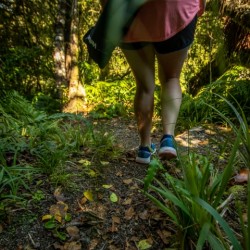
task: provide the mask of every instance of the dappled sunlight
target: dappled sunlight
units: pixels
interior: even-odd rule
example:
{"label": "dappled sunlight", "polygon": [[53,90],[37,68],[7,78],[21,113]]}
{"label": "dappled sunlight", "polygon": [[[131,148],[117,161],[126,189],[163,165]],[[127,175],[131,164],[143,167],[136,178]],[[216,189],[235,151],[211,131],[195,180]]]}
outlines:
{"label": "dappled sunlight", "polygon": [[213,125],[203,125],[205,126],[201,126],[195,127],[180,134],[175,137],[176,142],[180,152],[185,154],[186,153],[187,153],[191,150],[195,150],[199,149],[202,153],[202,151],[206,152],[207,149],[210,154],[214,149],[216,151],[219,147],[215,145],[211,146],[211,144],[214,144],[213,137],[217,138],[216,141],[219,137],[222,142],[220,143],[224,143],[226,140],[223,139],[226,133],[232,132],[230,128],[225,127]]}

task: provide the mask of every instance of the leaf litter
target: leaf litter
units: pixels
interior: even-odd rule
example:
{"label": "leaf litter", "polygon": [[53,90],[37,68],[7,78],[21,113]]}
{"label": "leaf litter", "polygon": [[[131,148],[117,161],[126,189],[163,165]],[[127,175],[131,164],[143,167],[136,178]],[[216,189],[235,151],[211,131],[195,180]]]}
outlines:
{"label": "leaf litter", "polygon": [[[170,248],[175,245],[175,229],[170,220],[139,191],[144,187],[137,180],[143,180],[147,170],[145,166],[136,164],[134,160],[137,145],[136,132],[136,126],[129,121],[115,121],[120,126],[113,126],[114,121],[110,120],[101,125],[117,137],[117,140],[124,142],[124,154],[118,159],[100,162],[96,170],[87,154],[93,153],[85,148],[84,155],[75,162],[81,166],[74,171],[82,171],[87,169],[87,175],[74,180],[77,189],[66,190],[62,187],[53,188],[48,181],[44,187],[44,192],[47,198],[40,202],[39,206],[30,204],[28,209],[36,219],[16,223],[18,216],[22,215],[24,211],[12,213],[7,220],[0,224],[0,239],[0,250],[17,249],[79,250],[120,249],[130,250],[147,249],[158,250]],[[199,130],[194,136],[199,137],[199,152],[206,154],[207,140],[208,134]],[[246,181],[247,172],[240,172],[234,176],[234,181],[243,185]],[[168,171],[172,174],[180,174],[180,170],[173,164],[167,164]],[[160,140],[161,135],[157,132],[153,135],[155,141]],[[50,222],[51,229],[46,229],[44,224]],[[183,141],[187,138],[183,133],[179,138]],[[11,233],[14,227],[17,234]],[[243,213],[244,221],[248,220]],[[217,147],[211,147],[212,152]],[[213,132],[213,137],[217,136]]]}

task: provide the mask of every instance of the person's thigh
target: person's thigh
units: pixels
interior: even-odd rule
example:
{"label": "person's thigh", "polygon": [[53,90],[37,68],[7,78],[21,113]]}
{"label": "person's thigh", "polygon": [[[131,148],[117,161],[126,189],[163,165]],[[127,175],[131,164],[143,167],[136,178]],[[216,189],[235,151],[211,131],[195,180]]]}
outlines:
{"label": "person's thigh", "polygon": [[144,48],[133,50],[128,50],[124,49],[122,50],[130,66],[135,78],[138,87],[142,87],[146,90],[152,90],[152,87],[154,87],[155,65],[155,52],[154,48],[150,43],[149,45],[142,47]]}
{"label": "person's thigh", "polygon": [[188,47],[181,50],[165,54],[161,54],[157,53],[156,54],[158,60],[159,72],[159,78],[161,83],[164,83],[167,79],[174,78],[179,78],[181,73],[182,68],[185,60],[187,57],[189,47]]}

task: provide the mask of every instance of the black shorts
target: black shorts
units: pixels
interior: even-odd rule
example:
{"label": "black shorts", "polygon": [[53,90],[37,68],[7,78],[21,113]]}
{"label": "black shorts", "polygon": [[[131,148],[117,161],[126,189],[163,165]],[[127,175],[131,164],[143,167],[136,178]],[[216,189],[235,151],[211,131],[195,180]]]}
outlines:
{"label": "black shorts", "polygon": [[143,42],[125,43],[121,43],[120,46],[121,49],[130,50],[137,50],[142,48],[147,45],[152,44],[157,52],[160,54],[163,54],[172,52],[180,50],[185,48],[192,44],[192,43],[194,39],[195,27],[196,29],[197,15],[185,28],[172,37],[164,41],[158,42]]}

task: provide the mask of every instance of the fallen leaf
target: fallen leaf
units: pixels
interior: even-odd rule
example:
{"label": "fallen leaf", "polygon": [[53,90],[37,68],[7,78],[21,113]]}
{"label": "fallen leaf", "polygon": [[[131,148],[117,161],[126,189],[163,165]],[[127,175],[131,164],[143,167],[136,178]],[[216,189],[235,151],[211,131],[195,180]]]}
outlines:
{"label": "fallen leaf", "polygon": [[0,233],[4,232],[3,231],[3,227],[0,223]]}
{"label": "fallen leaf", "polygon": [[134,241],[135,242],[139,241],[139,238],[135,236],[132,236],[130,240],[130,241]]}
{"label": "fallen leaf", "polygon": [[246,212],[242,214],[242,218],[244,223],[247,223],[248,221],[248,214]]}
{"label": "fallen leaf", "polygon": [[130,186],[130,190],[132,190],[139,189],[139,188],[136,182],[131,188]]}
{"label": "fallen leaf", "polygon": [[115,203],[116,202],[118,201],[118,197],[115,193],[111,193],[110,198],[111,201]]}
{"label": "fallen leaf", "polygon": [[83,205],[89,200],[85,197],[82,197],[81,201],[80,199],[80,204]]}
{"label": "fallen leaf", "polygon": [[112,187],[114,185],[103,184],[105,185],[102,185],[103,188],[108,189]]}
{"label": "fallen leaf", "polygon": [[72,241],[72,239],[76,240],[80,238],[79,231],[79,229],[75,226],[70,226],[66,228],[67,233],[68,233],[71,238]]}
{"label": "fallen leaf", "polygon": [[62,249],[64,249],[63,245],[61,245],[57,242],[56,241],[53,245],[54,249],[64,250]]}
{"label": "fallen leaf", "polygon": [[142,211],[144,212],[139,213],[139,219],[140,217],[143,221],[144,220],[148,219],[149,215],[147,210]]}
{"label": "fallen leaf", "polygon": [[235,182],[238,183],[243,183],[248,181],[249,169],[241,169],[239,173],[234,177]]}
{"label": "fallen leaf", "polygon": [[119,222],[121,222],[119,217],[115,216],[112,216],[112,222],[119,224],[121,223]]}
{"label": "fallen leaf", "polygon": [[66,200],[64,196],[61,192],[61,190],[62,192],[61,187],[60,187],[56,188],[56,190],[54,192],[54,197],[55,197],[57,201],[65,201]]}
{"label": "fallen leaf", "polygon": [[120,177],[123,176],[123,173],[120,171],[116,173],[116,176]]}
{"label": "fallen leaf", "polygon": [[97,244],[98,246],[99,240],[98,239],[95,239],[91,240],[90,244],[89,244],[87,249],[89,250],[93,250],[96,249]]}
{"label": "fallen leaf", "polygon": [[113,245],[109,245],[108,249],[111,250],[120,250],[121,248],[116,247],[118,246]]}
{"label": "fallen leaf", "polygon": [[52,216],[51,214],[46,214],[48,215],[44,215],[42,218],[42,221],[49,220],[53,217]]}
{"label": "fallen leaf", "polygon": [[82,248],[81,243],[79,242],[68,242],[66,243],[65,244],[63,250],[81,250]]}
{"label": "fallen leaf", "polygon": [[122,204],[125,205],[130,205],[132,202],[132,198],[127,198],[127,200],[126,198]]}
{"label": "fallen leaf", "polygon": [[134,208],[132,207],[131,207],[125,211],[125,217],[123,217],[127,220],[130,220],[135,214]]}
{"label": "fallen leaf", "polygon": [[92,202],[93,200],[94,202],[93,194],[91,190],[86,190],[88,191],[84,191],[83,196],[84,194],[84,197],[88,199],[88,200]]}
{"label": "fallen leaf", "polygon": [[87,173],[90,177],[96,177],[97,175],[97,174],[94,170],[90,169],[89,170]]}
{"label": "fallen leaf", "polygon": [[152,247],[152,242],[150,245],[150,241],[152,240],[146,239],[139,241],[137,245],[136,243],[138,249],[140,250],[144,250],[148,249]]}
{"label": "fallen leaf", "polygon": [[62,222],[62,218],[64,218],[68,209],[68,205],[65,203],[61,201],[60,201],[58,202],[57,203],[57,204],[51,206],[50,209],[50,213],[57,221],[61,223]]}
{"label": "fallen leaf", "polygon": [[168,245],[166,244],[169,244],[169,242],[172,236],[171,232],[170,232],[166,230],[157,230],[157,233],[160,237],[164,243],[164,244]]}
{"label": "fallen leaf", "polygon": [[82,159],[78,161],[80,163],[84,165],[85,166],[90,166],[91,164],[91,162],[90,161],[85,159]]}
{"label": "fallen leaf", "polygon": [[105,161],[100,161],[101,165],[106,166],[110,163]]}
{"label": "fallen leaf", "polygon": [[124,183],[128,185],[132,183],[133,181],[133,179],[124,179],[123,182]]}

